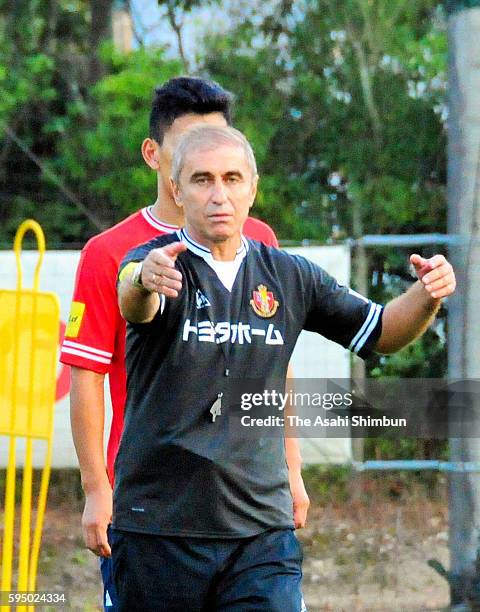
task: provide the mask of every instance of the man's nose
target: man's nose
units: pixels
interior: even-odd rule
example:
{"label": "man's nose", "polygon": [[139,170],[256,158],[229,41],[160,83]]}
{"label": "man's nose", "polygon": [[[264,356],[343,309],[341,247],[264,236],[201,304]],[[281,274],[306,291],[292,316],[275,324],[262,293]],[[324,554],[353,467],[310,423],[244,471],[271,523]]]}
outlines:
{"label": "man's nose", "polygon": [[222,180],[216,180],[212,188],[212,194],[211,198],[213,203],[220,204],[224,204],[227,200],[227,196],[225,186]]}

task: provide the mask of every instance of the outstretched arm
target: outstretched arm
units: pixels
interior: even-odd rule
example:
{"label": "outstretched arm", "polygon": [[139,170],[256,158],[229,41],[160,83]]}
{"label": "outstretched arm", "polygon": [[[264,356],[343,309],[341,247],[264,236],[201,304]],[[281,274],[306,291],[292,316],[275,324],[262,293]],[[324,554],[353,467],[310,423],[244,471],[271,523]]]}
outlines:
{"label": "outstretched arm", "polygon": [[120,310],[124,319],[133,323],[147,323],[153,320],[160,307],[160,294],[173,298],[177,297],[180,290],[182,277],[180,272],[175,267],[175,261],[179,253],[186,250],[185,244],[181,242],[175,242],[164,247],[151,250],[142,263],[140,278],[141,283],[133,282],[135,267],[129,265],[120,273],[118,289],[118,297]]}
{"label": "outstretched arm", "polygon": [[453,268],[443,255],[436,255],[429,259],[425,259],[415,253],[410,259],[419,279],[407,292],[388,303],[384,310],[382,321],[382,333],[375,347],[377,352],[386,354],[396,352],[424,333],[434,318],[436,313],[440,307],[442,298],[449,296],[454,292],[456,284]]}

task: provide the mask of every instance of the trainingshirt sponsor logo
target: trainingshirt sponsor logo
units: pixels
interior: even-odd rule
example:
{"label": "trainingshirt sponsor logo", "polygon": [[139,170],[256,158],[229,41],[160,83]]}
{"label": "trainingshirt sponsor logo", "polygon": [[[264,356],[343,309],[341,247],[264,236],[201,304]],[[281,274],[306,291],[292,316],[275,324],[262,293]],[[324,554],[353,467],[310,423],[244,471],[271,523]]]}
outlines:
{"label": "trainingshirt sponsor logo", "polygon": [[207,297],[199,290],[197,290],[196,293],[196,302],[197,310],[211,306],[211,305]]}
{"label": "trainingshirt sponsor logo", "polygon": [[199,322],[197,325],[191,323],[191,319],[187,319],[184,324],[182,337],[183,341],[187,342],[196,337],[199,342],[207,342],[219,344],[227,342],[234,344],[251,344],[255,338],[261,338],[266,345],[283,345],[284,341],[281,333],[273,324],[269,324],[267,329],[255,328],[249,324],[243,323],[218,322],[215,324],[208,320]]}

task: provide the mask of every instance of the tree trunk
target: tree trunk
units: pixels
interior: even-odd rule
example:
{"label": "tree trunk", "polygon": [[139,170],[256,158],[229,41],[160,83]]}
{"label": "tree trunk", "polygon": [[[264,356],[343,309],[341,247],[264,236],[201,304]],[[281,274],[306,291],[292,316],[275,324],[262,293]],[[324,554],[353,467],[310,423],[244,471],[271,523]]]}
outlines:
{"label": "tree trunk", "polygon": [[88,81],[90,85],[96,83],[104,74],[104,67],[99,55],[99,48],[102,42],[111,36],[111,19],[113,0],[91,0],[90,5],[91,16],[89,42],[90,50]]}
{"label": "tree trunk", "polygon": [[186,75],[190,74],[190,65],[188,60],[184,49],[183,34],[183,21],[179,20],[175,14],[175,10],[174,3],[169,2],[167,5],[167,14],[170,25],[177,39],[177,43],[179,55],[183,66],[184,71]]}
{"label": "tree trunk", "polygon": [[[356,290],[364,296],[368,295],[368,258],[365,246],[362,244],[357,244],[353,251],[353,275]],[[364,392],[364,380],[366,377],[366,371],[365,362],[357,356],[352,355],[351,370],[351,375],[357,386]],[[352,228],[354,238],[358,240],[363,237],[364,231],[362,216],[361,203],[356,200],[352,202]],[[355,461],[364,461],[364,441],[363,437],[352,437],[352,456]],[[360,489],[358,485],[354,495],[358,499],[360,495]],[[360,480],[356,479],[356,481],[360,486]]]}
{"label": "tree trunk", "polygon": [[[448,151],[448,232],[459,236],[461,243],[451,248],[450,258],[456,270],[458,281],[456,294],[449,302],[448,335],[449,362],[448,371],[450,379],[465,379],[480,378],[480,360],[478,350],[480,339],[480,246],[478,242],[479,211],[480,105],[480,8],[465,9],[465,4],[451,0],[448,6],[452,11],[449,17],[449,83],[450,99],[448,132],[449,136]],[[480,541],[480,473],[453,473],[449,480],[451,576],[451,605],[471,604],[475,610],[480,606],[480,577],[477,565]],[[451,461],[480,461],[480,440],[473,438],[452,438],[450,442]],[[479,399],[472,394],[473,407],[479,415]],[[470,1],[469,6],[480,3]]]}

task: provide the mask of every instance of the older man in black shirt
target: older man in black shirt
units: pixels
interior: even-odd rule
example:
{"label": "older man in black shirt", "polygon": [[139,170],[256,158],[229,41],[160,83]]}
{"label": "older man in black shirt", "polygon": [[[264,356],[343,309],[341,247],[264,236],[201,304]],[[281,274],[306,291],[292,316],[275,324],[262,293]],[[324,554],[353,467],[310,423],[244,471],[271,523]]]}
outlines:
{"label": "older man in black shirt", "polygon": [[172,186],[177,204],[185,209],[186,228],[176,234],[159,237],[131,251],[122,264],[119,276],[119,297],[122,314],[127,320],[127,401],[124,432],[116,464],[112,549],[115,577],[122,609],[265,611],[294,612],[305,608],[301,595],[301,553],[294,534],[283,442],[282,438],[243,435],[230,427],[230,398],[239,379],[284,380],[290,357],[301,329],[315,331],[366,358],[371,351],[392,352],[408,344],[429,325],[443,297],[454,291],[455,279],[451,266],[440,254],[428,260],[413,254],[411,258],[420,280],[402,296],[382,307],[337,284],[324,270],[305,259],[244,239],[241,229],[255,198],[258,178],[252,149],[242,134],[230,128],[203,127],[191,131],[180,144],[174,156]]}

